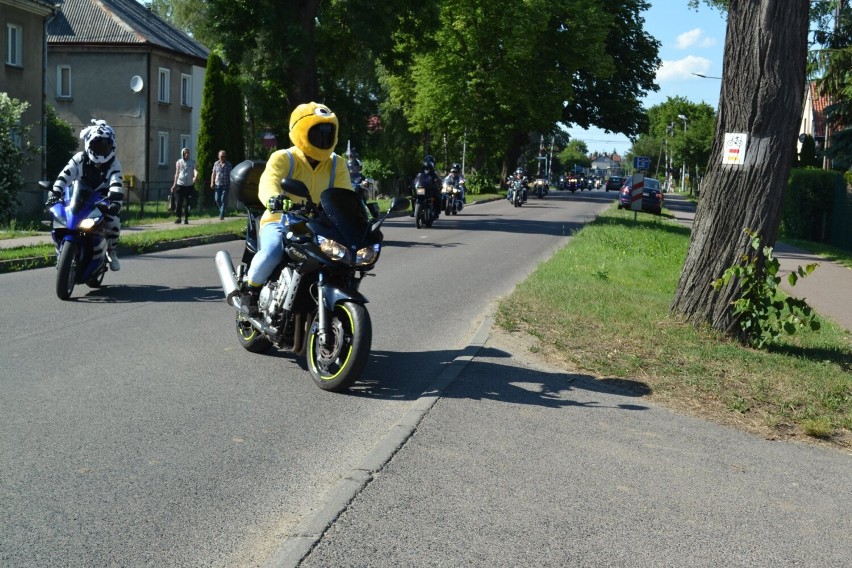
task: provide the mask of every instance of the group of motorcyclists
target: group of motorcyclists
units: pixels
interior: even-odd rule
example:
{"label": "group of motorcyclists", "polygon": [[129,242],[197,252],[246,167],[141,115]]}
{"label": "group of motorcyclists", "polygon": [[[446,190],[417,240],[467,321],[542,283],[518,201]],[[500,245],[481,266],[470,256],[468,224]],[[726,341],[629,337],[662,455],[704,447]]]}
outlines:
{"label": "group of motorcyclists", "polygon": [[[426,207],[427,217],[432,220],[437,219],[441,211],[454,213],[458,212],[466,201],[466,193],[465,180],[461,173],[462,168],[459,163],[454,163],[450,166],[448,174],[443,178],[438,174],[434,157],[430,155],[426,155],[423,160],[421,170],[415,177],[410,189],[412,201],[411,217],[417,217],[419,212]],[[458,194],[461,203],[451,202]],[[427,221],[427,226],[431,226],[431,221]]]}

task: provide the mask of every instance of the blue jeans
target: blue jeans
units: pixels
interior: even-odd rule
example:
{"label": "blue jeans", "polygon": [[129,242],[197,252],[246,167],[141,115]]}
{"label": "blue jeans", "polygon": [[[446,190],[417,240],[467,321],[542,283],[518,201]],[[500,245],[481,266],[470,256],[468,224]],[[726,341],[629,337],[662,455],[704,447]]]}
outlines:
{"label": "blue jeans", "polygon": [[259,248],[252,261],[247,274],[248,283],[252,286],[263,286],[276,267],[283,259],[285,254],[284,245],[284,237],[288,231],[289,224],[297,218],[285,213],[280,222],[273,222],[265,224],[259,234]]}
{"label": "blue jeans", "polygon": [[227,207],[228,199],[229,187],[228,185],[222,186],[214,186],[214,197],[216,205],[218,206],[220,218],[224,218]]}

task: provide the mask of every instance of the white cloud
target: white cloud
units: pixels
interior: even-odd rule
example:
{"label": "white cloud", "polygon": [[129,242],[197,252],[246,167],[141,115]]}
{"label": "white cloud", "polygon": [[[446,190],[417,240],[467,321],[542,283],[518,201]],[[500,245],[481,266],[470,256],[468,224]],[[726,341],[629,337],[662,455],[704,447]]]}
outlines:
{"label": "white cloud", "polygon": [[697,47],[706,48],[716,46],[716,40],[711,37],[707,37],[700,28],[696,28],[678,36],[677,39],[676,45],[678,49],[686,49],[692,47]]}
{"label": "white cloud", "polygon": [[691,55],[678,60],[663,61],[661,66],[658,70],[656,76],[657,82],[662,82],[667,80],[688,79],[695,79],[694,73],[706,74],[711,67],[711,61],[705,58]]}

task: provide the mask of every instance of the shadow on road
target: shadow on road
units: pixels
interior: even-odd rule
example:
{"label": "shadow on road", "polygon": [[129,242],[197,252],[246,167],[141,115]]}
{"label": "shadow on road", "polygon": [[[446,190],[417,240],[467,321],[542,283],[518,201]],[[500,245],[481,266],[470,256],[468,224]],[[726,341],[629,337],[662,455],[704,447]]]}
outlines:
{"label": "shadow on road", "polygon": [[96,289],[89,289],[84,286],[75,287],[75,292],[86,290],[83,295],[71,297],[69,301],[85,303],[136,303],[159,302],[181,303],[186,302],[211,302],[215,301],[224,302],[222,289],[218,287],[199,287],[173,288],[165,286],[151,285],[105,285]]}
{"label": "shadow on road", "polygon": [[[594,402],[579,402],[571,399],[571,393],[578,391],[612,394],[630,397],[641,397],[651,393],[650,387],[643,382],[624,379],[596,379],[587,375],[547,372],[512,364],[495,362],[500,359],[510,360],[512,355],[502,350],[486,347],[479,350],[474,361],[468,364],[459,376],[441,394],[442,398],[460,398],[476,400],[493,400],[507,403],[559,408],[569,406],[612,407]],[[437,369],[445,367],[455,358],[475,349],[470,347],[461,353],[448,351],[415,353],[410,352],[400,353],[382,351],[371,354],[370,362],[361,380],[350,389],[349,394],[355,396],[394,400],[413,400],[423,395],[437,394],[427,386],[425,392],[422,387],[424,372],[430,374],[429,385],[434,381]],[[626,410],[646,410],[647,406],[635,404],[620,404],[616,407]]]}

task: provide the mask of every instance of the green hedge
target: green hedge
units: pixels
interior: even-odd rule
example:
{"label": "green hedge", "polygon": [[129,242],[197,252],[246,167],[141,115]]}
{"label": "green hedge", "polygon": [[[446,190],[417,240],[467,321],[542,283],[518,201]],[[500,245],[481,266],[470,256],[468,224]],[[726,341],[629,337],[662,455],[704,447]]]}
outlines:
{"label": "green hedge", "polygon": [[827,243],[832,243],[831,226],[836,215],[846,216],[846,211],[836,210],[837,196],[846,194],[846,184],[842,174],[834,171],[812,168],[792,169],[785,198],[781,223],[781,234],[788,237]]}

